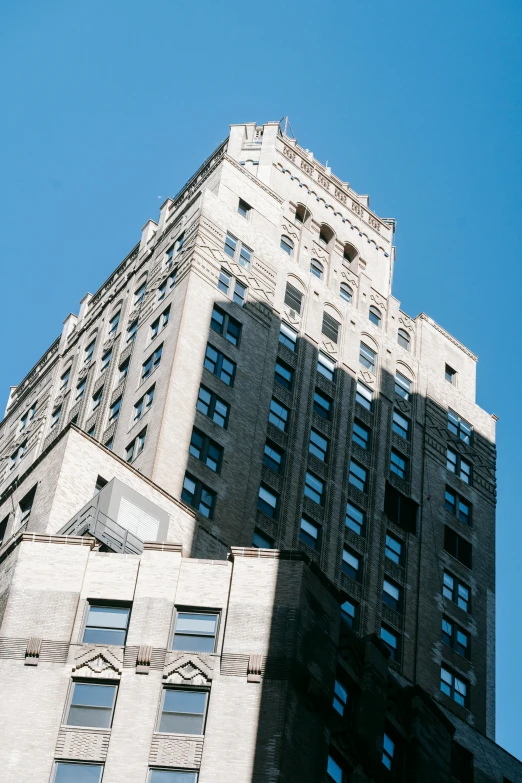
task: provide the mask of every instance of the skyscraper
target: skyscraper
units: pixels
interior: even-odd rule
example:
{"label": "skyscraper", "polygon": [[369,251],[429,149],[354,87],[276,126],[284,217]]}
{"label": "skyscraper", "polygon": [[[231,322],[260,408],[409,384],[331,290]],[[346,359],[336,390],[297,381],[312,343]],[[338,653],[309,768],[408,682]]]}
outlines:
{"label": "skyscraper", "polygon": [[[0,555],[0,682],[5,682],[4,719],[11,723],[2,763],[15,781],[150,781],[154,783],[381,780],[511,780],[522,774],[518,763],[494,744],[495,540],[495,417],[475,405],[476,356],[424,313],[412,319],[392,294],[395,222],[372,213],[370,203],[272,123],[233,125],[228,138],[142,232],[141,241],[94,295],[86,295],[54,344],[10,395],[1,434]],[[30,739],[32,707],[18,700],[30,686],[38,696],[38,741]],[[35,767],[23,767],[32,746]]]}

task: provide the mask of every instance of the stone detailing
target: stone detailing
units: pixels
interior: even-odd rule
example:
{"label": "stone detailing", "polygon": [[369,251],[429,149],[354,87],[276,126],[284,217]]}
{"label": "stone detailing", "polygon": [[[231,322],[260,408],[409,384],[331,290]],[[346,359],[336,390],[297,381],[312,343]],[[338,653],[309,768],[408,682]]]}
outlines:
{"label": "stone detailing", "polygon": [[146,645],[141,645],[138,650],[136,661],[136,674],[148,674],[150,669],[152,654],[152,646]]}
{"label": "stone detailing", "polygon": [[261,682],[261,677],[263,665],[263,656],[259,654],[251,654],[249,657],[247,672],[247,682]]}
{"label": "stone detailing", "polygon": [[76,652],[74,665],[72,671],[78,676],[92,678],[103,676],[104,679],[119,679],[122,671],[123,663],[123,650],[120,648],[110,648],[103,646],[93,646],[86,649],[80,649]]}
{"label": "stone detailing", "polygon": [[200,767],[203,748],[203,737],[190,736],[184,735],[162,734],[157,733],[153,735],[149,757],[149,763],[152,765],[160,765],[166,767],[170,767],[190,769],[196,769]]}
{"label": "stone detailing", "polygon": [[[162,671],[164,668],[166,655],[167,651],[164,649],[151,647],[150,650],[149,665],[148,663],[149,669]],[[138,666],[138,661],[142,647],[134,646],[125,647],[123,662],[123,668],[133,668]],[[145,657],[145,650],[143,650],[143,657]],[[140,666],[145,665],[140,663]]]}
{"label": "stone detailing", "polygon": [[163,677],[166,683],[173,684],[188,684],[198,686],[209,685],[213,677],[213,667],[208,665],[201,657],[193,653],[168,653],[169,662],[164,666]]}
{"label": "stone detailing", "polygon": [[55,751],[55,757],[61,759],[66,759],[82,761],[103,762],[106,760],[110,737],[110,730],[85,729],[77,727],[62,726],[59,731]]}
{"label": "stone detailing", "polygon": [[38,637],[31,637],[27,643],[25,658],[25,665],[31,665],[35,666],[39,664],[38,663],[42,643],[42,639]]}

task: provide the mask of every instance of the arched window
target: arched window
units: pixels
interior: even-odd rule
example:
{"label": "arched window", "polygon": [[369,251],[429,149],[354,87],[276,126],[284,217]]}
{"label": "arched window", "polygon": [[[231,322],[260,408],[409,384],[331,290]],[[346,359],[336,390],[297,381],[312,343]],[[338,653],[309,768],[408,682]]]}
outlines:
{"label": "arched window", "polygon": [[350,303],[352,301],[353,295],[352,289],[345,283],[341,283],[340,288],[340,297],[345,301]]}
{"label": "arched window", "polygon": [[410,347],[410,336],[407,331],[403,329],[398,329],[398,344],[405,349],[409,351]]}
{"label": "arched window", "polygon": [[352,245],[347,242],[344,246],[343,255],[343,259],[349,263],[355,260],[356,256],[357,256],[357,252],[356,248]]}
{"label": "arched window", "polygon": [[377,326],[380,327],[381,321],[381,313],[378,308],[372,305],[369,309],[369,320]]}
{"label": "arched window", "polygon": [[280,245],[281,249],[285,251],[289,256],[293,256],[294,244],[291,239],[287,236],[283,234],[280,241]]}
{"label": "arched window", "polygon": [[295,216],[295,220],[300,223],[306,225],[311,216],[310,210],[306,208],[304,204],[298,204],[296,208]]}
{"label": "arched window", "polygon": [[334,237],[334,233],[332,229],[326,224],[321,224],[320,229],[319,237],[319,241],[325,248],[331,242]]}
{"label": "arched window", "polygon": [[310,267],[310,272],[318,278],[322,280],[323,274],[323,270],[324,272],[323,265],[316,259],[312,259]]}

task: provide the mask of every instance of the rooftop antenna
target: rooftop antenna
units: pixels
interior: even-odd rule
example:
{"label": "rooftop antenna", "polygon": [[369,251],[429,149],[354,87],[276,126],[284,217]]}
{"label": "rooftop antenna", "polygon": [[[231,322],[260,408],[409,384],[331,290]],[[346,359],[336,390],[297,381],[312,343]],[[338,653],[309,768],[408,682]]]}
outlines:
{"label": "rooftop antenna", "polygon": [[284,123],[283,128],[283,133],[290,138],[296,139],[291,125],[288,116],[286,116],[279,122],[281,123],[279,124]]}

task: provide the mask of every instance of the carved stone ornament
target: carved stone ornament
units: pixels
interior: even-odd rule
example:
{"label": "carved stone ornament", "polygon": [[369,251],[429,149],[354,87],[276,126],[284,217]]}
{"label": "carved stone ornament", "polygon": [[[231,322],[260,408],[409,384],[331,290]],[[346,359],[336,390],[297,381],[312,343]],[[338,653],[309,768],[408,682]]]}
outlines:
{"label": "carved stone ornament", "polygon": [[369,384],[373,384],[375,380],[373,374],[366,370],[362,370],[364,371],[361,371],[361,376],[365,382]]}
{"label": "carved stone ornament", "polygon": [[151,660],[152,654],[152,646],[148,645],[141,645],[139,648],[136,661],[136,674],[148,674],[150,669]]}
{"label": "carved stone ornament", "polygon": [[399,321],[403,326],[406,330],[407,329],[413,333],[415,331],[414,328],[412,321],[408,318],[404,316],[400,316],[402,317],[399,317]]}
{"label": "carved stone ornament", "polygon": [[[80,650],[77,656],[72,670],[78,675],[85,677],[97,677],[102,676],[108,679],[119,679],[122,671],[123,661],[118,658],[114,651],[104,646],[95,646],[84,650]],[[123,658],[123,650],[121,654]]]}
{"label": "carved stone ornament", "polygon": [[112,337],[108,339],[107,339],[103,345],[102,349],[104,352],[106,351],[114,345],[115,339],[116,338]]}
{"label": "carved stone ornament", "polygon": [[377,296],[372,293],[370,297],[372,301],[376,304],[375,305],[382,309],[386,310],[387,308],[387,302],[383,299],[381,297]]}
{"label": "carved stone ornament", "polygon": [[283,153],[290,161],[294,162],[296,157],[294,152],[288,147],[285,145],[283,149]]}
{"label": "carved stone ornament", "polygon": [[354,276],[349,274],[343,269],[341,272],[341,277],[345,279],[351,286],[357,287],[358,285],[358,279]]}
{"label": "carved stone ornament", "polygon": [[247,682],[261,682],[262,669],[263,663],[263,656],[260,654],[251,654],[249,658],[247,674]]}
{"label": "carved stone ornament", "polygon": [[42,639],[38,637],[31,637],[28,641],[25,656],[25,665],[30,665],[34,666],[38,665],[42,641]]}
{"label": "carved stone ornament", "polygon": [[293,227],[288,225],[287,223],[283,223],[282,226],[282,231],[287,235],[293,237],[297,240],[298,240],[298,235],[296,231]]}
{"label": "carved stone ornament", "polygon": [[213,674],[210,668],[197,655],[191,654],[185,654],[173,660],[164,667],[163,678],[167,683],[198,685],[196,686],[207,685],[211,682]]}
{"label": "carved stone ornament", "polygon": [[295,310],[286,305],[284,307],[284,313],[287,320],[291,323],[295,325],[299,325],[300,321],[300,317]]}
{"label": "carved stone ornament", "polygon": [[90,364],[85,366],[79,371],[78,375],[78,379],[81,380],[86,376],[88,372],[91,365]]}
{"label": "carved stone ornament", "polygon": [[332,342],[328,340],[326,340],[322,342],[322,346],[325,351],[329,354],[335,357],[338,353],[338,347]]}
{"label": "carved stone ornament", "polygon": [[135,308],[129,315],[128,318],[128,322],[131,323],[139,316],[140,310],[139,308]]}

